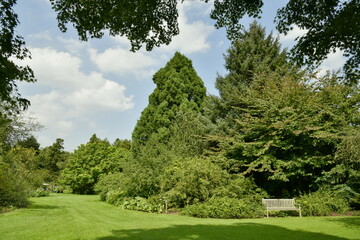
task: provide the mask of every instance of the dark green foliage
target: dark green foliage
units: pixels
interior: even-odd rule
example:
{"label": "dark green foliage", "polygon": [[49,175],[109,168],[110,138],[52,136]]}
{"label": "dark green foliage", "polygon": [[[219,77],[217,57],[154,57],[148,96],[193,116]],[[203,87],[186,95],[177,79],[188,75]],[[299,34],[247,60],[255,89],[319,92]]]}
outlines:
{"label": "dark green foliage", "polygon": [[59,176],[61,170],[64,169],[68,158],[69,158],[69,153],[66,152],[63,145],[65,140],[58,138],[55,143],[51,146],[46,147],[40,151],[39,155],[38,156],[38,166],[39,168],[47,170],[49,173],[49,179],[46,179],[46,181],[56,181]]}
{"label": "dark green foliage", "polygon": [[[338,49],[343,50],[345,56],[349,58],[344,66],[344,71],[347,76],[347,82],[358,82],[359,77],[360,55],[359,49],[360,39],[359,9],[360,5],[359,0],[342,1],[338,0],[323,0],[319,1],[307,0],[289,0],[286,6],[278,10],[276,18],[278,32],[286,34],[296,26],[302,29],[308,30],[306,34],[297,39],[297,43],[292,50],[293,58],[300,64],[306,64],[312,66],[316,66],[327,57],[327,54]],[[260,16],[263,1],[259,0],[255,1],[241,0],[227,0],[223,1],[214,1],[215,8],[212,12],[211,17],[217,20],[216,27],[227,27],[227,31],[229,39],[236,40],[242,33],[243,28],[240,19],[246,15],[256,17]]]}
{"label": "dark green foliage", "polygon": [[31,148],[35,150],[39,150],[40,146],[40,145],[37,140],[34,136],[31,136],[23,140],[21,140],[15,145],[25,148]]}
{"label": "dark green foliage", "polygon": [[349,203],[344,197],[330,189],[321,189],[316,192],[301,196],[298,202],[301,204],[302,214],[305,216],[327,216],[332,213],[336,213],[343,214],[349,211]]}
{"label": "dark green foliage", "polygon": [[69,158],[67,165],[61,174],[62,181],[73,189],[74,193],[86,194],[90,194],[94,193],[94,186],[98,181],[99,177],[104,174],[111,173],[120,172],[124,163],[126,155],[120,154],[116,150],[107,140],[101,140],[94,134],[86,145],[79,146]]}
{"label": "dark green foliage", "polygon": [[134,129],[132,137],[133,151],[138,152],[140,147],[146,143],[152,134],[158,134],[160,142],[166,142],[169,137],[169,129],[179,109],[181,104],[187,104],[189,108],[196,112],[200,111],[202,103],[206,95],[206,90],[202,81],[192,66],[192,62],[183,55],[177,52],[171,60],[167,63],[165,67],[161,69],[153,76],[153,80],[156,85],[155,89],[149,97],[149,103],[142,113]]}
{"label": "dark green foliage", "polygon": [[295,25],[302,29],[308,29],[307,33],[297,39],[297,43],[292,50],[293,57],[298,63],[316,66],[325,59],[328,53],[339,49],[344,51],[344,56],[349,57],[344,67],[348,82],[358,82],[360,75],[360,0],[343,1],[337,0],[323,0],[319,1],[305,0],[291,0],[285,7],[278,10],[277,22],[278,24],[277,28],[280,33],[287,33]]}
{"label": "dark green foliage", "polygon": [[173,36],[179,33],[177,21],[178,14],[176,6],[178,2],[174,0],[166,1],[141,1],[137,0],[131,2],[110,0],[108,1],[98,1],[76,2],[65,0],[51,0],[54,9],[58,14],[59,27],[64,33],[67,29],[67,24],[72,23],[79,35],[80,39],[86,40],[90,37],[95,38],[102,38],[104,29],[109,29],[112,36],[120,35],[125,36],[130,40],[133,51],[138,50],[145,42],[147,51],[152,50],[154,46],[159,46],[162,44],[169,44]]}
{"label": "dark green foliage", "polygon": [[342,141],[338,146],[335,155],[335,166],[329,171],[324,173],[322,181],[333,185],[341,184],[345,184],[351,188],[358,193],[360,193],[360,134],[355,132],[355,135],[344,137]]}
{"label": "dark green foliage", "polygon": [[252,179],[244,177],[243,175],[237,175],[233,174],[225,184],[216,189],[215,188],[214,195],[216,197],[225,197],[237,199],[246,199],[252,201],[258,201],[264,198],[268,197],[267,193],[256,185]]}
{"label": "dark green foliage", "polygon": [[35,82],[35,79],[32,70],[27,66],[19,66],[15,64],[14,59],[22,60],[26,58],[30,57],[30,53],[25,47],[25,43],[22,37],[17,35],[15,29],[19,22],[17,15],[13,10],[13,9],[16,4],[17,0],[2,0],[0,3],[0,100],[2,103],[3,111],[1,114],[7,114],[10,112],[16,112],[22,109],[26,109],[29,105],[29,101],[21,97],[18,91],[16,81]]}
{"label": "dark green foliage", "polygon": [[284,70],[285,65],[291,66],[287,62],[286,51],[282,50],[278,38],[273,37],[272,34],[266,36],[265,28],[261,27],[256,21],[250,24],[249,30],[243,31],[239,37],[235,40],[227,51],[227,55],[225,55],[225,67],[229,73],[225,77],[219,76],[216,80],[216,87],[219,91],[222,100],[228,104],[232,104],[232,99],[241,89],[245,85],[251,84],[255,75],[260,73],[264,75],[271,72],[280,72]]}
{"label": "dark green foliage", "polygon": [[265,213],[264,208],[261,201],[252,201],[248,200],[225,197],[221,198],[217,197],[211,199],[204,203],[200,203],[193,205],[187,206],[183,209],[181,213],[187,215],[196,217],[207,218],[254,218],[263,217]]}
{"label": "dark green foliage", "polygon": [[[238,114],[234,121],[235,126],[240,134],[234,134],[233,138],[227,142],[228,146],[226,156],[231,159],[237,159],[232,168],[233,172],[237,170],[248,175],[253,175],[257,183],[271,193],[278,196],[286,193],[280,191],[290,191],[290,195],[297,194],[291,190],[306,191],[326,171],[330,170],[333,166],[333,160],[336,147],[340,140],[342,135],[346,134],[358,120],[358,112],[354,111],[354,106],[358,105],[358,94],[355,89],[349,88],[346,94],[342,94],[343,85],[338,83],[336,88],[338,99],[324,99],[324,96],[333,97],[329,94],[325,95],[327,87],[318,87],[314,89],[303,81],[296,78],[272,76],[268,75],[266,78],[260,77],[238,97]],[[336,105],[339,101],[349,114],[342,114]],[[320,81],[332,81],[332,78],[325,78]],[[267,182],[271,179],[275,182]]]}

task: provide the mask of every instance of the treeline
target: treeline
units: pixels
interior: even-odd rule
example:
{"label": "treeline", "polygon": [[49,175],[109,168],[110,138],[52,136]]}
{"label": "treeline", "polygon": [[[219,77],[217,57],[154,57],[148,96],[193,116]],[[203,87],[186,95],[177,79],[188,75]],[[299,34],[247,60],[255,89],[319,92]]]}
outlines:
{"label": "treeline", "polygon": [[[72,154],[64,153],[65,160],[36,160],[36,171],[48,171],[54,180],[70,187],[74,193],[83,194],[99,193],[102,200],[129,209],[154,212],[174,210],[193,216],[227,218],[258,217],[263,216],[264,210],[260,200],[265,197],[296,198],[303,204],[303,215],[325,215],[335,212],[343,213],[352,208],[360,208],[360,93],[358,84],[350,84],[335,73],[328,73],[320,77],[315,73],[300,68],[288,58],[286,50],[282,50],[279,41],[271,34],[267,36],[265,30],[255,22],[230,46],[225,56],[225,66],[228,72],[225,76],[217,76],[216,87],[219,91],[219,96],[207,95],[202,81],[194,69],[191,60],[178,53],[152,77],[156,87],[133,132],[132,141],[118,140],[112,144],[93,135],[87,144],[79,146]],[[20,147],[14,147],[5,153],[10,154]],[[55,156],[41,152],[37,155]]]}

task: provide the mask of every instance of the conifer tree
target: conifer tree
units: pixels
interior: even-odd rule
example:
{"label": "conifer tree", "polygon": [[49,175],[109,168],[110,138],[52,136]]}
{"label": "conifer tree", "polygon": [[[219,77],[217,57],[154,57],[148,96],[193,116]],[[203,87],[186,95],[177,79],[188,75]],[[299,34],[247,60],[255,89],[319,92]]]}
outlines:
{"label": "conifer tree", "polygon": [[166,141],[170,134],[169,129],[171,124],[174,120],[181,105],[187,105],[189,110],[190,109],[196,112],[201,111],[201,106],[206,95],[206,89],[201,79],[197,74],[190,60],[178,52],[176,52],[173,58],[153,76],[153,80],[156,85],[154,92],[149,97],[149,103],[142,113],[140,118],[137,123],[133,132],[132,139],[133,149],[135,152],[150,139],[152,134],[159,134],[157,138],[161,141]]}
{"label": "conifer tree", "polygon": [[219,91],[222,101],[229,102],[226,104],[233,102],[232,97],[234,92],[241,91],[242,86],[247,86],[252,83],[254,76],[259,73],[264,74],[275,71],[284,71],[285,64],[291,67],[287,61],[286,51],[282,50],[278,38],[274,38],[270,33],[267,37],[265,28],[260,26],[255,20],[250,26],[249,30],[241,33],[239,38],[233,42],[232,46],[228,50],[225,56],[225,67],[228,71],[227,76],[219,76],[216,80],[216,87]]}

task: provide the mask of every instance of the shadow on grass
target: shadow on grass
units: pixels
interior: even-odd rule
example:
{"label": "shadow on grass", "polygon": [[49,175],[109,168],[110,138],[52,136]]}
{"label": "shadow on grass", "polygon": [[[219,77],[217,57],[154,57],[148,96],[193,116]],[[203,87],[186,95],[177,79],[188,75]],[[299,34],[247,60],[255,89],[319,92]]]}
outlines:
{"label": "shadow on grass", "polygon": [[226,225],[177,225],[166,228],[154,229],[144,229],[122,230],[114,230],[112,236],[97,238],[97,240],[175,240],[189,240],[193,239],[200,240],[255,240],[261,239],[274,240],[284,239],[299,240],[339,240],[346,239],[338,237],[319,233],[308,232],[296,230],[291,230],[277,226],[254,223],[240,223],[242,224]]}
{"label": "shadow on grass", "polygon": [[360,217],[339,217],[337,218],[332,218],[327,221],[331,221],[338,222],[344,224],[344,226],[351,228],[358,228],[360,232]]}
{"label": "shadow on grass", "polygon": [[45,210],[58,209],[62,207],[60,207],[55,205],[51,205],[39,204],[31,203],[28,208],[28,209],[33,210]]}

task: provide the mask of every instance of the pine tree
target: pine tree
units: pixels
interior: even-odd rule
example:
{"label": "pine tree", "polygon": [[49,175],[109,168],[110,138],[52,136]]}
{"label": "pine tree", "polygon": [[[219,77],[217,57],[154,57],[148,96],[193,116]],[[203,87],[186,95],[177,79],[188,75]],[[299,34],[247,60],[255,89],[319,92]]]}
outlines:
{"label": "pine tree", "polygon": [[225,67],[229,73],[224,77],[219,75],[216,81],[216,87],[219,91],[221,100],[227,104],[231,104],[233,101],[232,97],[234,96],[236,92],[241,91],[242,87],[247,86],[252,83],[254,76],[259,73],[264,74],[275,71],[279,72],[284,71],[286,65],[290,67],[289,63],[287,62],[286,51],[282,50],[278,38],[274,38],[270,33],[267,37],[265,28],[261,27],[255,20],[250,26],[249,30],[243,32],[237,40],[233,42],[232,46],[228,50],[225,56]]}
{"label": "pine tree", "polygon": [[185,104],[196,112],[200,111],[204,99],[206,95],[206,89],[201,79],[197,74],[190,60],[180,53],[176,52],[173,58],[153,76],[153,80],[156,85],[154,92],[149,97],[149,103],[142,113],[133,132],[132,139],[133,148],[134,152],[137,152],[141,146],[145,144],[150,138],[152,134],[159,134],[157,138],[161,141],[165,142],[170,135],[170,125],[175,119],[177,113],[181,105]]}

